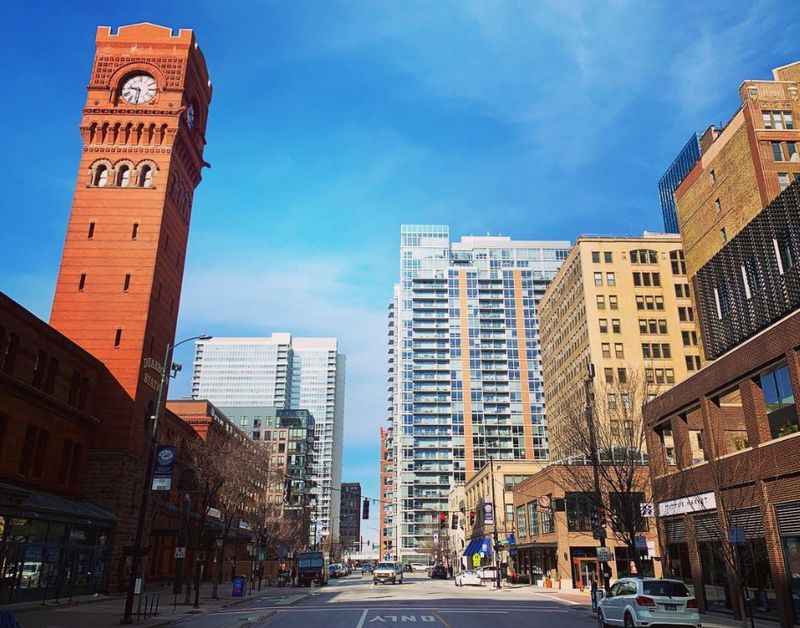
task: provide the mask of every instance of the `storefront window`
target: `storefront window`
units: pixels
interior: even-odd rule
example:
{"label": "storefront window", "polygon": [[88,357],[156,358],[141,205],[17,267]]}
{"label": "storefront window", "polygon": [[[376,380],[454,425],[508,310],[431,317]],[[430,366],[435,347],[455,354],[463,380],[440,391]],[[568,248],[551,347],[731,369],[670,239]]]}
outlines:
{"label": "storefront window", "polygon": [[790,591],[794,614],[794,623],[800,625],[800,536],[788,536],[783,538],[783,547],[787,574],[789,581]]}
{"label": "storefront window", "polygon": [[710,609],[731,609],[732,605],[728,588],[728,581],[723,560],[719,554],[718,541],[714,542],[702,542],[698,544],[706,602]]}
{"label": "storefront window", "polygon": [[691,588],[693,581],[688,546],[686,543],[672,543],[667,546],[668,572],[669,576],[681,580]]}
{"label": "storefront window", "polygon": [[745,544],[738,546],[738,570],[744,580],[747,591],[747,597],[755,615],[778,617],[778,608],[775,590],[772,580],[769,560],[766,543],[763,538],[748,540]]}

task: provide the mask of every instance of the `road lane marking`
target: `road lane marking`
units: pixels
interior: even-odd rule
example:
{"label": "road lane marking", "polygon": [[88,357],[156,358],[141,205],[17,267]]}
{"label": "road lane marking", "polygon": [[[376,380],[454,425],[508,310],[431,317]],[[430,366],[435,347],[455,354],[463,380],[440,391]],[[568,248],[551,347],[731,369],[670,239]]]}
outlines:
{"label": "road lane marking", "polygon": [[560,598],[556,596],[544,593],[538,593],[538,592],[533,594],[535,595],[558,601],[559,603],[573,605],[582,605],[580,606],[586,605],[586,603],[578,602],[563,598]]}
{"label": "road lane marking", "polygon": [[357,625],[356,624],[356,628],[363,628],[369,609],[364,609],[362,614]]}

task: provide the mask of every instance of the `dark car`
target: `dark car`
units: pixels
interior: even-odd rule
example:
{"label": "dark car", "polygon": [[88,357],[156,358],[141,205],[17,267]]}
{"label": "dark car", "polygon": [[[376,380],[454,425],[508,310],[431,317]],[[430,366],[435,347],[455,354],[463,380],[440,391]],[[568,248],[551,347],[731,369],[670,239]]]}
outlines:
{"label": "dark car", "polygon": [[447,569],[441,564],[436,564],[431,568],[430,573],[430,578],[435,579],[447,579],[448,577]]}

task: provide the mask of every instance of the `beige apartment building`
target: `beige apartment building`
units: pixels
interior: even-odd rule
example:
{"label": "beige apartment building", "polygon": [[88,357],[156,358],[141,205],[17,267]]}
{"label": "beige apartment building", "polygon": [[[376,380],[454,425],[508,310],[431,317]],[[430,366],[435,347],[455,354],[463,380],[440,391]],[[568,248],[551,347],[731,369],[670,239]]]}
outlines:
{"label": "beige apartment building", "polygon": [[689,280],[734,236],[800,175],[800,126],[797,121],[800,113],[800,60],[775,69],[771,80],[745,80],[739,87],[740,107],[722,129],[710,128],[701,139],[702,157],[674,192],[678,222],[684,245]]}
{"label": "beige apartment building", "polygon": [[[594,366],[595,407],[611,410],[651,399],[701,368],[701,351],[680,236],[645,232],[641,237],[580,237],[545,293],[539,309],[544,390],[550,438],[551,461],[559,461],[569,454],[564,445],[567,424],[585,405],[585,386],[589,363]],[[630,399],[631,382],[638,382],[642,399]]]}

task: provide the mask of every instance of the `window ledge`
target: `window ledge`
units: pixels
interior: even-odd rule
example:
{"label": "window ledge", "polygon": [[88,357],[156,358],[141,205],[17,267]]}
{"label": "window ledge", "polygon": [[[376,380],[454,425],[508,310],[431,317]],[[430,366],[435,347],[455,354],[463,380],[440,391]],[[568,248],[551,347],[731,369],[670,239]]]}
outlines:
{"label": "window ledge", "polygon": [[789,434],[766,441],[755,446],[756,448],[768,446],[774,443],[780,442],[791,439],[796,437],[800,437],[800,431],[799,431]]}

